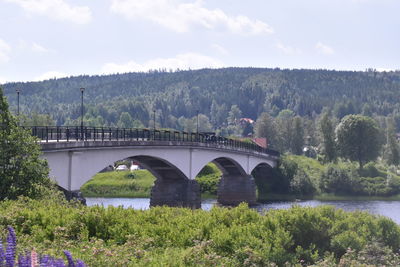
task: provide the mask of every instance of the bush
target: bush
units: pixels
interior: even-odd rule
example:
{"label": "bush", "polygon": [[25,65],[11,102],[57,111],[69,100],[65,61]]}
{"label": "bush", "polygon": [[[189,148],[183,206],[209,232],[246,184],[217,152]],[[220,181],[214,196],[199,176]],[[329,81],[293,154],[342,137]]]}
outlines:
{"label": "bush", "polygon": [[297,195],[304,196],[308,196],[313,195],[316,191],[316,189],[313,184],[310,178],[304,171],[300,170],[297,171],[297,172],[290,183],[290,187],[291,191],[292,192]]}
{"label": "bush", "polygon": [[335,260],[339,260],[347,252],[349,246],[358,253],[374,240],[378,240],[383,247],[387,247],[390,255],[400,248],[400,227],[387,218],[377,217],[364,212],[349,213],[326,206],[314,208],[304,208],[295,206],[287,210],[271,210],[262,215],[244,205],[232,209],[215,207],[211,211],[195,210],[180,208],[156,207],[146,211],[109,207],[89,207],[52,200],[36,200],[23,199],[16,201],[0,201],[0,236],[5,233],[6,226],[12,225],[20,238],[19,244],[21,253],[35,247],[40,254],[46,254],[55,257],[67,249],[90,266],[191,266],[267,266],[275,263],[281,266],[287,263],[292,266],[302,261],[304,265],[320,260],[327,254],[333,254]]}
{"label": "bush", "polygon": [[354,176],[356,173],[352,169],[344,168],[334,165],[329,165],[325,172],[321,176],[319,186],[322,192],[338,194],[349,194],[354,193],[356,187],[356,180]]}

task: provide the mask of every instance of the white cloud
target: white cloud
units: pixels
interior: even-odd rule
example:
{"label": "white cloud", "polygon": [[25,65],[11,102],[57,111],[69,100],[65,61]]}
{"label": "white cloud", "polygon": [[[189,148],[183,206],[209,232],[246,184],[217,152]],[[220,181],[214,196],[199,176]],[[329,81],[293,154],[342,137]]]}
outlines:
{"label": "white cloud", "polygon": [[217,44],[212,44],[212,46],[211,47],[219,53],[223,55],[227,55],[229,54],[228,50],[221,46]]}
{"label": "white cloud", "polygon": [[281,51],[285,54],[290,55],[301,54],[301,50],[297,48],[295,48],[291,46],[285,45],[280,42],[277,42],[275,46]]}
{"label": "white cloud", "polygon": [[316,50],[321,54],[330,55],[334,54],[334,52],[333,48],[327,45],[320,42],[318,42],[315,46]]}
{"label": "white cloud", "polygon": [[67,74],[62,72],[54,71],[49,71],[45,73],[35,78],[34,77],[34,81],[40,81],[52,79],[57,78],[69,77],[70,75]]}
{"label": "white cloud", "polygon": [[4,0],[4,1],[16,4],[22,8],[27,12],[31,14],[43,15],[56,20],[67,21],[79,24],[85,24],[90,22],[92,18],[91,11],[88,6],[72,6],[67,3],[63,0]]}
{"label": "white cloud", "polygon": [[183,3],[178,0],[112,0],[111,10],[116,13],[122,15],[128,19],[141,19],[148,20],[180,33],[187,32],[194,26],[198,26],[213,30],[222,28],[234,33],[250,35],[263,34],[272,34],[274,29],[264,22],[259,20],[255,20],[243,15],[233,16],[228,15],[220,9],[215,9],[211,10],[203,7],[203,0],[196,0],[195,2]]}
{"label": "white cloud", "polygon": [[9,54],[11,50],[11,49],[10,45],[5,42],[4,40],[0,39],[0,63],[5,63],[9,61]]}
{"label": "white cloud", "polygon": [[115,73],[138,72],[152,70],[165,69],[170,70],[182,69],[180,70],[186,69],[213,68],[217,68],[222,67],[225,65],[218,60],[211,57],[198,54],[194,53],[186,53],[184,54],[180,54],[175,57],[171,58],[158,58],[150,60],[142,64],[138,63],[134,61],[130,61],[126,63],[121,64],[113,63],[108,63],[104,65],[101,70],[102,73]]}
{"label": "white cloud", "polygon": [[41,45],[37,43],[33,42],[31,47],[32,51],[40,53],[45,53],[50,51]]}

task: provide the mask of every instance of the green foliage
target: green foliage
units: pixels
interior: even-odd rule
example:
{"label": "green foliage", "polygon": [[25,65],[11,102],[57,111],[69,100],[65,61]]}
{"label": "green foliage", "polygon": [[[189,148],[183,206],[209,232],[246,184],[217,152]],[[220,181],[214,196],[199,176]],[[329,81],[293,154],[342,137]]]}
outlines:
{"label": "green foliage", "polygon": [[0,87],[0,200],[7,199],[15,199],[19,196],[39,197],[41,193],[42,186],[50,186],[50,181],[48,177],[48,171],[47,162],[40,158],[41,153],[40,146],[36,143],[36,139],[31,136],[29,132],[17,126],[17,120],[8,112],[8,105],[1,89]]}
{"label": "green foliage", "polygon": [[19,120],[21,125],[26,126],[54,126],[57,124],[49,114],[39,114],[35,112],[34,112],[28,116],[24,114],[20,115]]}
{"label": "green foliage", "polygon": [[321,135],[322,143],[321,141],[323,153],[327,162],[332,162],[336,161],[337,157],[337,147],[335,141],[335,135],[334,126],[332,121],[329,117],[329,113],[325,112],[319,122],[319,128]]}
{"label": "green foliage", "polygon": [[[361,196],[375,196],[388,197],[400,194],[400,178],[396,173],[397,169],[382,165],[378,165],[371,162],[365,165],[363,169],[359,170],[355,164],[341,162],[322,165],[317,160],[303,156],[283,155],[282,161],[276,174],[277,180],[273,180],[276,185],[263,184],[256,180],[257,185],[269,189],[274,188],[274,190],[269,190],[268,193],[289,193],[285,188],[290,188],[292,193],[298,194],[296,196],[306,195],[301,189],[303,184],[305,186],[303,190],[315,188],[317,191],[311,193],[325,194],[326,193],[338,196],[350,196],[354,197]],[[281,183],[288,180],[289,184]],[[280,190],[277,185],[283,186]]]}
{"label": "green foliage", "polygon": [[264,112],[258,117],[258,118],[255,124],[254,132],[256,137],[260,137],[267,138],[269,144],[275,144],[277,138],[276,125],[274,120],[268,113]]}
{"label": "green foliage", "polygon": [[199,184],[200,188],[200,192],[207,195],[208,196],[216,196],[217,194],[218,185],[222,174],[220,170],[218,168],[214,163],[210,163],[203,167],[203,168],[198,175],[197,174],[196,180]]}
{"label": "green foliage", "polygon": [[300,155],[303,153],[304,141],[304,132],[303,121],[301,117],[297,116],[294,118],[293,125],[294,123],[293,130],[293,134],[291,151],[296,155]]}
{"label": "green foliage", "polygon": [[309,176],[304,171],[300,170],[298,170],[294,176],[290,183],[290,188],[291,192],[297,195],[304,196],[309,196],[314,194],[316,190],[316,189]]}
{"label": "green foliage", "polygon": [[354,193],[355,183],[357,176],[353,177],[358,174],[354,170],[344,167],[331,164],[329,165],[321,176],[319,186],[322,192],[332,193],[337,194],[349,194]]}
{"label": "green foliage", "polygon": [[[147,126],[154,106],[157,110],[157,121],[162,127],[177,128],[176,122],[179,117],[190,118],[196,115],[196,110],[208,117],[214,129],[227,124],[228,113],[233,105],[237,105],[243,116],[256,120],[264,111],[275,117],[283,109],[289,109],[301,117],[310,117],[320,113],[324,107],[330,108],[339,119],[348,114],[362,113],[369,116],[374,114],[386,116],[396,110],[400,110],[400,91],[399,72],[361,72],[314,70],[289,70],[258,68],[224,68],[168,72],[152,71],[148,73],[131,73],[102,76],[82,76],[59,79],[53,79],[41,82],[13,83],[5,84],[5,93],[9,98],[12,106],[16,107],[15,89],[20,87],[23,93],[20,100],[21,114],[36,112],[42,114],[51,114],[58,125],[65,125],[69,122],[79,121],[80,111],[80,94],[79,89],[83,84],[87,89],[84,94],[85,112],[85,123],[100,123],[105,126],[115,126],[122,112],[127,112],[136,120]],[[118,94],[114,89],[118,87]]]}
{"label": "green foliage", "polygon": [[[29,250],[35,248],[37,252],[52,255],[59,255],[61,251],[67,249],[91,266],[258,266],[273,266],[273,264],[293,266],[297,264],[308,265],[318,261],[361,260],[360,255],[371,257],[381,254],[387,260],[396,258],[394,252],[400,248],[400,227],[387,218],[374,216],[364,212],[349,213],[327,206],[312,208],[293,207],[287,210],[271,210],[262,215],[244,205],[231,209],[215,207],[210,211],[177,208],[159,207],[144,211],[111,207],[87,207],[54,199],[40,200],[21,199],[17,201],[0,201],[0,237],[4,235],[6,227],[11,224],[16,230],[21,251]],[[371,249],[375,241],[379,242],[381,248]],[[350,257],[349,246],[355,255]]]}
{"label": "green foliage", "polygon": [[360,170],[366,162],[374,160],[378,157],[382,145],[380,133],[379,129],[375,121],[371,118],[359,115],[348,115],[342,119],[336,129],[337,143],[342,155],[344,157],[354,161],[359,161]]}
{"label": "green foliage", "polygon": [[386,139],[386,144],[384,148],[384,157],[389,165],[399,165],[400,161],[400,150],[399,145],[397,141],[396,135],[395,124],[393,118],[388,118],[387,120]]}

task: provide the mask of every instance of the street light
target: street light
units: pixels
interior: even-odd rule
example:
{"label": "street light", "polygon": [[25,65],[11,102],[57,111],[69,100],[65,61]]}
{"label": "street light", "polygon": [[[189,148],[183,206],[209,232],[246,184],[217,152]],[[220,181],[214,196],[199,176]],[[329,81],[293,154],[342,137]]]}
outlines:
{"label": "street light", "polygon": [[81,94],[81,140],[83,140],[84,139],[83,134],[83,115],[84,111],[83,102],[83,96],[85,88],[80,88]]}
{"label": "street light", "polygon": [[19,118],[20,113],[19,108],[19,103],[20,89],[17,88],[16,90],[17,94],[17,115]]}

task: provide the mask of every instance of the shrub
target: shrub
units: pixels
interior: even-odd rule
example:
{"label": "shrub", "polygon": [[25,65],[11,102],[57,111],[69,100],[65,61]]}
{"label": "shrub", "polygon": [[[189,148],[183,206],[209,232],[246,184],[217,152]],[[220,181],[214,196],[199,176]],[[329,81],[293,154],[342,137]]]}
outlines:
{"label": "shrub", "polygon": [[312,195],[315,193],[316,189],[313,184],[310,178],[304,171],[300,170],[298,170],[294,176],[290,183],[290,187],[291,191],[292,192],[297,195],[303,196],[307,196]]}
{"label": "shrub", "polygon": [[335,165],[329,165],[325,172],[321,175],[320,179],[319,186],[322,192],[332,193],[339,194],[350,194],[355,191],[356,183],[354,178],[355,172],[350,169],[343,168]]}

